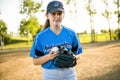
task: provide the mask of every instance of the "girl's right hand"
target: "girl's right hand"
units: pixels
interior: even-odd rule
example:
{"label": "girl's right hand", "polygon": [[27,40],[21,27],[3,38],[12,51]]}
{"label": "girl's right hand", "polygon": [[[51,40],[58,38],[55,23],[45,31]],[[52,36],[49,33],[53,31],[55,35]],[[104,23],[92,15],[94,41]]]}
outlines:
{"label": "girl's right hand", "polygon": [[50,60],[54,59],[59,53],[59,51],[53,52],[55,51],[50,51],[48,55]]}

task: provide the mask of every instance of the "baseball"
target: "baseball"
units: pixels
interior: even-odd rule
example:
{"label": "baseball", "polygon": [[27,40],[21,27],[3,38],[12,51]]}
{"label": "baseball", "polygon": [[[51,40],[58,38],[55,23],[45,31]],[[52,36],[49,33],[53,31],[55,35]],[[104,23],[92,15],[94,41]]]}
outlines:
{"label": "baseball", "polygon": [[53,52],[57,52],[59,50],[58,47],[54,47],[51,49]]}

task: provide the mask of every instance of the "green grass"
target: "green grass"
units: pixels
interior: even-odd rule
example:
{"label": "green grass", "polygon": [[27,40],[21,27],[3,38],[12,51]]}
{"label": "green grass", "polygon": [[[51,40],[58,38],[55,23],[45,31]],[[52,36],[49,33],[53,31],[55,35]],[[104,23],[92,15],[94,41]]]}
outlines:
{"label": "green grass", "polygon": [[[110,37],[108,33],[103,33],[105,34],[96,34],[95,37],[95,42],[99,42],[110,41]],[[83,43],[90,43],[91,41],[91,35],[89,34],[85,34],[83,35],[79,35],[80,42]],[[118,39],[116,37],[118,36],[116,34],[112,34],[112,36],[111,34],[112,40]]]}
{"label": "green grass", "polygon": [[[11,42],[3,47],[5,48],[3,49],[14,49],[27,48],[31,48],[32,44],[32,39],[30,38],[26,38],[24,37],[20,38],[22,37],[18,38],[11,38]],[[96,34],[95,37],[95,42],[99,42],[110,41],[110,38],[108,33],[104,33],[106,34]],[[80,35],[78,36],[80,40],[81,43],[90,43],[91,41],[91,35],[89,34],[83,34],[85,35]],[[116,34],[112,34],[112,40],[115,40],[116,36]],[[1,46],[0,48],[1,50]]]}
{"label": "green grass", "polygon": [[9,44],[4,46],[4,49],[19,49],[22,48],[20,49],[25,48],[30,48],[32,44],[32,42],[19,42],[17,43]]}
{"label": "green grass", "polygon": [[32,39],[31,38],[27,38],[21,37],[23,38],[11,38],[11,42],[6,45],[5,46],[0,48],[0,49],[4,48],[2,49],[19,49],[26,48],[30,48],[32,44]]}

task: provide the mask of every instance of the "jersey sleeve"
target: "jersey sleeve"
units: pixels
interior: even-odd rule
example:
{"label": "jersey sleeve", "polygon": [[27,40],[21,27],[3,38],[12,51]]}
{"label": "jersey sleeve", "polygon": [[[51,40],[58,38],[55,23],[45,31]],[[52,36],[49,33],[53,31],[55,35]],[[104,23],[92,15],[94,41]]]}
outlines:
{"label": "jersey sleeve", "polygon": [[78,54],[82,53],[82,47],[80,43],[80,39],[79,41],[77,34],[74,33],[74,36],[72,46],[72,51],[75,52],[73,53],[77,55]]}
{"label": "jersey sleeve", "polygon": [[40,39],[39,41],[38,37],[35,38],[30,51],[30,57],[37,58],[44,55],[42,51],[42,46],[40,44]]}

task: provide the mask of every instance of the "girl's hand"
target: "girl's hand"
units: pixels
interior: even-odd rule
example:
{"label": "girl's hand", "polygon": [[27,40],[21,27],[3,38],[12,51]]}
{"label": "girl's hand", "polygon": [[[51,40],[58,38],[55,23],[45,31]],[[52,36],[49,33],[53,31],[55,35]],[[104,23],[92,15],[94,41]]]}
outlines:
{"label": "girl's hand", "polygon": [[50,60],[55,58],[59,53],[59,51],[53,52],[55,51],[50,51],[48,55]]}

